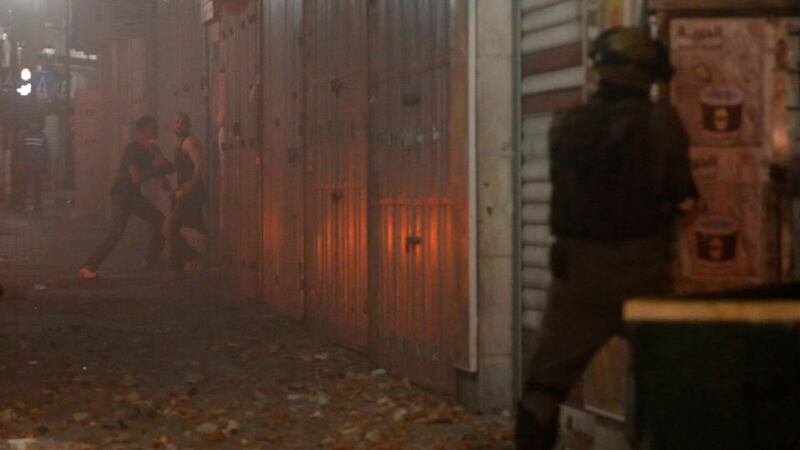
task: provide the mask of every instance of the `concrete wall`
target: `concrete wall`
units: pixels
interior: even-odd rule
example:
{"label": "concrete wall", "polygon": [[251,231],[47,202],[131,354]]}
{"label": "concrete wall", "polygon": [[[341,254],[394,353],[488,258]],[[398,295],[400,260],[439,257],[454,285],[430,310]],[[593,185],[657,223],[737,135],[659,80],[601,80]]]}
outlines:
{"label": "concrete wall", "polygon": [[515,122],[515,66],[513,49],[515,38],[515,2],[503,0],[472,0],[473,13],[475,89],[475,134],[477,169],[477,310],[477,374],[471,378],[471,389],[462,390],[462,399],[467,403],[485,412],[512,407],[517,376],[516,364],[515,271],[514,231],[515,227],[515,154],[514,150]]}

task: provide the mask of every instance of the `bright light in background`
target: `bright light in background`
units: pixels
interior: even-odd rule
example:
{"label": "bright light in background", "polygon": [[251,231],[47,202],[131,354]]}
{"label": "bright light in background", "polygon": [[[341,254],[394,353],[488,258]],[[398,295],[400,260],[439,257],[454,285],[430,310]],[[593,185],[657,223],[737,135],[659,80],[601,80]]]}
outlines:
{"label": "bright light in background", "polygon": [[23,68],[21,71],[20,75],[22,80],[26,82],[31,80],[32,76],[31,70],[27,68]]}
{"label": "bright light in background", "polygon": [[17,92],[22,96],[27,96],[31,94],[32,90],[32,85],[29,83],[24,85],[17,89]]}

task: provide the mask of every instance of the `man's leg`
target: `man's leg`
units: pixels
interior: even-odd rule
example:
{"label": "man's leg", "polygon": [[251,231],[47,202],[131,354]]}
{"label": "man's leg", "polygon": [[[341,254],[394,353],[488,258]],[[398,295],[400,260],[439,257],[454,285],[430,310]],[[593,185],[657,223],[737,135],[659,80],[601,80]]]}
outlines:
{"label": "man's leg", "polygon": [[159,209],[142,195],[138,195],[133,203],[133,208],[132,213],[136,215],[146,222],[150,229],[150,240],[145,255],[145,262],[149,265],[155,264],[158,260],[164,248],[165,240],[162,232],[162,228],[164,223],[164,215]]}
{"label": "man's leg", "polygon": [[165,233],[169,252],[170,268],[173,272],[179,273],[183,273],[185,264],[199,256],[198,252],[189,244],[181,233],[181,228],[190,225],[191,214],[194,212],[191,203],[179,198],[175,203],[173,210],[167,219],[165,226]]}
{"label": "man's leg", "polygon": [[613,336],[623,332],[621,313],[624,299],[668,292],[671,286],[668,268],[669,255],[671,249],[669,241],[657,236],[650,239],[601,242],[596,241],[562,242],[555,245],[551,257],[554,280],[550,290],[538,349],[534,357],[521,402],[516,436],[518,448],[550,450],[557,438],[559,406],[580,377],[596,352]]}
{"label": "man's leg", "polygon": [[130,207],[125,200],[112,197],[111,210],[111,227],[103,240],[86,262],[84,266],[92,272],[96,271],[108,255],[123,237],[130,214]]}
{"label": "man's leg", "polygon": [[542,332],[523,391],[523,395],[519,406],[515,438],[518,449],[543,450],[552,450],[558,436],[558,421],[561,404],[578,381],[594,355],[618,330],[620,321],[613,312],[587,310],[580,296],[593,295],[575,285],[571,285],[557,280],[551,288],[548,308],[545,313]]}
{"label": "man's leg", "polygon": [[30,181],[33,199],[33,204],[34,210],[41,211],[42,203],[42,191],[43,175],[42,171],[38,169],[31,170]]}
{"label": "man's leg", "polygon": [[12,174],[12,207],[17,210],[21,210],[25,208],[27,199],[28,181],[29,176],[28,171],[23,168],[20,168]]}

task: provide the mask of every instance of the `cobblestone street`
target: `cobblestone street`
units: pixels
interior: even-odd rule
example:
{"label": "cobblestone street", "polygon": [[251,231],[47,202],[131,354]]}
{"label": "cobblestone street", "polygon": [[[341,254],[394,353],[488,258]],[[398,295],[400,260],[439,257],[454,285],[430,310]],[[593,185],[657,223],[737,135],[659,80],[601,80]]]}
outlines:
{"label": "cobblestone street", "polygon": [[0,212],[0,277],[7,291],[0,303],[0,439],[7,440],[35,438],[40,445],[16,448],[180,449],[357,448],[511,448],[509,415],[476,417],[455,406],[453,402],[417,388],[368,362],[362,355],[332,345],[306,332],[301,325],[276,316],[262,303],[228,294],[207,276],[197,276],[179,284],[166,281],[166,271],[140,271],[139,251],[143,243],[127,238],[102,268],[99,280],[84,282],[77,279],[77,269],[102,235],[104,225],[74,217],[70,209],[49,209],[43,214]]}

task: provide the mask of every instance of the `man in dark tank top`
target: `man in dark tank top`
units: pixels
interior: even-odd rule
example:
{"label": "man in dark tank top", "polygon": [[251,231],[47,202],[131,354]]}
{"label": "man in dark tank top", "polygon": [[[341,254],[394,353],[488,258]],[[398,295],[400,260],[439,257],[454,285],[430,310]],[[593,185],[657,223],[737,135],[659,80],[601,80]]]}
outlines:
{"label": "man in dark tank top", "polygon": [[200,253],[189,244],[181,233],[181,228],[191,228],[206,235],[207,231],[203,210],[206,199],[205,186],[203,180],[205,173],[205,164],[202,145],[198,139],[191,134],[191,119],[187,113],[178,112],[171,128],[179,141],[175,153],[174,164],[176,172],[177,186],[173,194],[172,208],[165,223],[164,231],[169,251],[171,278],[176,279],[183,278],[186,274],[188,265],[200,259]]}

